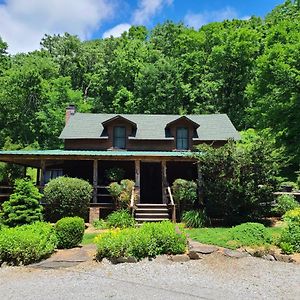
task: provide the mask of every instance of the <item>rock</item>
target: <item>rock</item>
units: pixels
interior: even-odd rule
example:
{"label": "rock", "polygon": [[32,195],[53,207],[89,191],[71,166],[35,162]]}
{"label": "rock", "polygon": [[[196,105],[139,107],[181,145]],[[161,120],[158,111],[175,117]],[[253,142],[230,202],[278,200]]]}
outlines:
{"label": "rock", "polygon": [[203,254],[210,254],[217,251],[218,249],[217,247],[213,246],[197,245],[198,246],[194,246],[191,248],[191,252],[192,251]]}
{"label": "rock", "polygon": [[236,258],[240,258],[252,256],[248,253],[246,252],[237,251],[229,249],[224,249],[224,255],[229,257]]}
{"label": "rock", "polygon": [[193,250],[190,250],[188,254],[189,258],[192,260],[196,260],[201,259],[203,258],[201,254],[200,253]]}
{"label": "rock", "polygon": [[111,258],[111,262],[114,264],[123,263],[136,263],[139,261],[134,257],[120,257],[112,259]]}
{"label": "rock", "polygon": [[262,256],[261,257],[261,258],[269,261],[275,261],[275,259],[273,255],[267,254]]}
{"label": "rock", "polygon": [[169,257],[169,261],[170,260],[174,262],[179,262],[181,263],[186,262],[190,260],[189,256],[185,254],[180,254],[182,255],[173,255]]}
{"label": "rock", "polygon": [[291,256],[282,254],[275,253],[274,256],[275,260],[278,261],[290,263],[295,261]]}

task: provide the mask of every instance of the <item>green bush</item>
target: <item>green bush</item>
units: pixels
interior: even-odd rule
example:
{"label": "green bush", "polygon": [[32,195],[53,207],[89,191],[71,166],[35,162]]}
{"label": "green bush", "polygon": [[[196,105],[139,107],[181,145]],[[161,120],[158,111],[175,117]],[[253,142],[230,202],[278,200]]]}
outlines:
{"label": "green bush", "polygon": [[277,214],[281,216],[287,212],[287,211],[292,210],[298,207],[299,207],[299,203],[295,200],[294,196],[290,195],[282,195],[278,197],[276,204],[273,209],[273,211]]}
{"label": "green bush", "polygon": [[196,202],[198,197],[197,194],[197,184],[193,181],[182,179],[179,178],[174,181],[172,185],[172,189],[174,198],[176,203],[179,208],[180,211],[190,210],[194,208]]}
{"label": "green bush", "polygon": [[287,228],[283,231],[280,241],[279,245],[283,252],[287,253],[285,254],[290,254],[296,252],[300,253],[300,223],[292,222],[290,223],[289,223]]}
{"label": "green bush", "polygon": [[123,228],[132,227],[135,225],[135,221],[128,211],[129,210],[122,209],[120,210],[118,210],[108,215],[106,220],[108,227],[113,228]]}
{"label": "green bush", "polygon": [[259,223],[255,223],[249,222],[248,223],[244,223],[236,226],[232,228],[231,232],[232,236],[232,239],[244,246],[259,245],[263,245],[270,242],[271,241],[271,237],[268,233],[264,225]]}
{"label": "green bush", "polygon": [[116,168],[111,168],[106,170],[105,173],[105,175],[108,180],[112,182],[114,181],[119,182],[123,179],[125,174],[125,170],[121,168],[115,167]]}
{"label": "green bush", "polygon": [[294,209],[286,212],[283,216],[284,221],[288,222],[289,223],[295,223],[300,224],[300,207],[298,207]]}
{"label": "green bush", "polygon": [[46,213],[47,217],[53,222],[58,220],[64,217],[69,217],[78,216],[85,219],[88,213],[89,205],[92,195],[93,188],[87,181],[76,178],[60,177],[50,181],[46,186],[44,190],[44,198]]}
{"label": "green bush", "polygon": [[83,219],[79,217],[65,217],[58,221],[55,225],[55,229],[58,240],[58,248],[66,248],[66,249],[75,247],[79,245],[82,241],[84,233],[85,228],[85,224]]}
{"label": "green bush", "polygon": [[101,219],[97,220],[94,220],[92,224],[94,228],[99,229],[107,229],[108,227],[107,222],[105,220]]}
{"label": "green bush", "polygon": [[5,262],[14,265],[24,264],[24,265],[36,262],[49,256],[54,250],[57,244],[57,238],[53,226],[50,224],[41,222],[37,222],[30,225],[25,225],[13,228],[5,228],[0,231],[0,265]]}
{"label": "green bush", "polygon": [[187,227],[196,228],[204,227],[208,222],[208,219],[205,213],[205,211],[197,210],[193,210],[189,211],[185,211],[182,216],[182,221]]}
{"label": "green bush", "polygon": [[134,186],[134,181],[128,179],[124,179],[122,180],[121,180],[120,184],[116,182],[113,182],[110,184],[108,189],[111,195],[115,200],[117,205],[117,207],[123,208],[127,208],[129,207],[132,193],[132,190]]}
{"label": "green bush", "polygon": [[112,230],[102,234],[97,237],[97,258],[100,260],[106,257],[107,258],[113,260],[120,257],[134,257],[139,260],[145,257],[154,257],[161,254],[175,254],[184,253],[186,250],[187,241],[185,233],[180,233],[176,231],[175,225],[168,221],[160,223],[145,223],[139,228],[129,228],[121,230]]}
{"label": "green bush", "polygon": [[38,190],[31,181],[24,179],[19,179],[15,181],[14,190],[9,199],[2,204],[2,211],[0,214],[0,218],[2,221],[2,223],[10,227],[18,226],[22,225],[29,224],[42,220],[42,207],[39,203],[39,201],[42,197]]}

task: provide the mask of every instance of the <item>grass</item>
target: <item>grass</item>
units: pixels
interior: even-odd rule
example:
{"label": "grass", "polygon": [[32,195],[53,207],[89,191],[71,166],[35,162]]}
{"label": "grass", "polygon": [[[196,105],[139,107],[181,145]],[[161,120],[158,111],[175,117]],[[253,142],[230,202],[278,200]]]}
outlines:
{"label": "grass", "polygon": [[[231,232],[231,228],[225,228],[218,227],[214,228],[205,228],[185,229],[190,238],[205,244],[210,244],[231,249],[236,249],[240,247],[238,243],[232,239]],[[283,229],[282,227],[267,227],[267,230],[272,237],[272,241],[276,241],[280,235]]]}
{"label": "grass", "polygon": [[98,233],[85,233],[83,237],[83,240],[81,244],[83,245],[94,244],[94,238],[98,235],[100,234]]}

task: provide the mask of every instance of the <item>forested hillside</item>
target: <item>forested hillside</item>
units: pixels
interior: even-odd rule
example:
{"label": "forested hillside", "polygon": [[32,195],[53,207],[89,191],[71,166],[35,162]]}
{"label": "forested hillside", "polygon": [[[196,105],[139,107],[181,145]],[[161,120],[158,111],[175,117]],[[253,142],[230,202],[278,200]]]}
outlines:
{"label": "forested hillside", "polygon": [[26,54],[8,55],[6,42],[0,39],[0,147],[6,149],[15,147],[56,148],[61,147],[61,142],[57,138],[64,124],[65,107],[73,102],[81,112],[146,113],[227,113],[239,131],[251,128],[268,131],[279,146],[285,147],[286,154],[295,170],[299,168],[300,154],[300,8],[295,1],[288,1],[284,4],[277,7],[264,19],[253,17],[248,20],[235,20],[207,24],[197,31],[182,24],[166,22],[149,31],[143,26],[133,27],[119,38],[102,39],[84,42],[66,33],[61,36],[45,36],[41,42],[41,50]]}

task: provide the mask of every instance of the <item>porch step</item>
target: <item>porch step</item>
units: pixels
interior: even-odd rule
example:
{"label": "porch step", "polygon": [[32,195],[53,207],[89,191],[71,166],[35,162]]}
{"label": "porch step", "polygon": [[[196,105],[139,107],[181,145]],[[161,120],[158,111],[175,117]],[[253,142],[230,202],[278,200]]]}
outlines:
{"label": "porch step", "polygon": [[135,219],[138,223],[149,222],[158,222],[171,219],[170,218],[168,208],[166,204],[146,203],[142,203],[144,204],[137,204],[137,207],[135,211]]}

